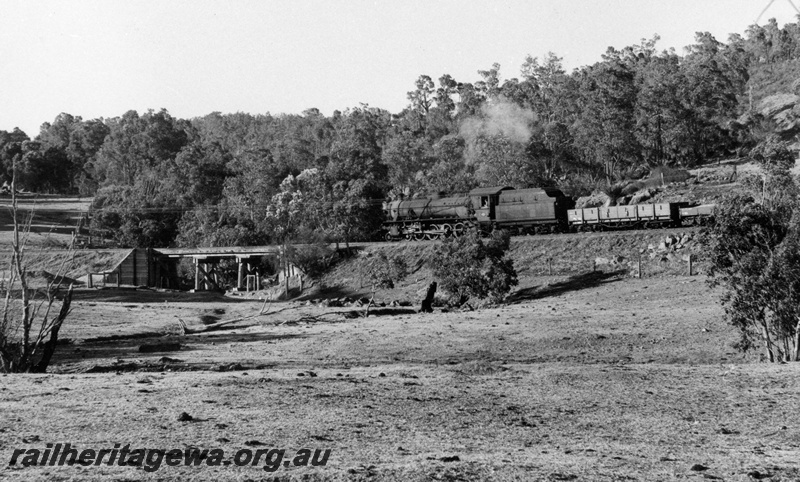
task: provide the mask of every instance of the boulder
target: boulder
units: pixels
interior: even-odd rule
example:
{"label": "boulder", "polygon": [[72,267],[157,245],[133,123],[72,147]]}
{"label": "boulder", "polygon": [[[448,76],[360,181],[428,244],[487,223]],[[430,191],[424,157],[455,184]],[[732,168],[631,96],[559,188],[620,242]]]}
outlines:
{"label": "boulder", "polygon": [[632,205],[644,203],[652,197],[652,193],[648,188],[643,190],[639,191],[632,196],[630,202]]}
{"label": "boulder", "polygon": [[621,189],[620,193],[624,196],[632,196],[643,188],[643,184],[639,182],[633,182],[628,184]]}
{"label": "boulder", "polygon": [[187,422],[192,421],[195,419],[193,417],[186,412],[182,412],[178,417],[177,420],[183,422]]}
{"label": "boulder", "polygon": [[623,197],[618,198],[615,204],[617,206],[624,206],[628,205],[633,204],[631,201],[632,197],[628,195],[621,196]]}
{"label": "boulder", "polygon": [[611,200],[609,198],[605,193],[595,193],[590,196],[580,197],[576,202],[576,209],[608,206]]}

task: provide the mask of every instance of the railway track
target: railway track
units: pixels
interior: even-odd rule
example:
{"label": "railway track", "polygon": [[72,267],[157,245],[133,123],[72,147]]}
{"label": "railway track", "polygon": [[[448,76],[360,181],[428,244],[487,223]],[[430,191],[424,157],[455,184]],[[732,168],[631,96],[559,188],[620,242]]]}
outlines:
{"label": "railway track", "polygon": [[[700,232],[704,227],[696,226],[684,226],[682,227],[647,229],[625,229],[591,232],[524,235],[512,235],[512,240],[519,242],[523,242],[550,239],[566,239],[577,238],[581,239],[590,238],[602,238],[624,236],[637,236],[643,233],[663,233],[664,235],[689,232]],[[434,240],[411,240],[389,241],[361,242],[351,242],[350,247],[373,247],[397,245],[398,246],[404,245],[421,246],[435,244],[442,241],[434,238]]]}
{"label": "railway track", "polygon": [[[570,239],[603,238],[625,236],[638,236],[644,233],[661,233],[665,236],[671,234],[690,232],[699,232],[704,227],[694,226],[685,226],[683,227],[648,229],[623,229],[611,231],[571,233],[524,235],[512,235],[512,240],[516,242],[523,242],[553,239]],[[390,246],[421,246],[432,245],[442,241],[434,238],[434,240],[411,240],[389,241],[355,242],[348,243],[350,247],[359,248]],[[70,252],[62,248],[52,249],[33,247],[28,249],[28,256],[34,256],[40,252],[53,254]],[[124,250],[128,248],[85,248],[76,250],[78,253],[88,251],[103,252]],[[0,260],[5,255],[9,255],[12,251],[6,247],[0,247]],[[345,248],[345,243],[339,243],[340,249]],[[331,243],[330,247],[335,247],[335,243]]]}

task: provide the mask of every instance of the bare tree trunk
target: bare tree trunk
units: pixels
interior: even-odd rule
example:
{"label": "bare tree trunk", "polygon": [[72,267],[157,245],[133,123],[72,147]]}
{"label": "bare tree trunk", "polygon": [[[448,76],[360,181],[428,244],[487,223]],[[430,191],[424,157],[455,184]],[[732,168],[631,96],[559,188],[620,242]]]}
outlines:
{"label": "bare tree trunk", "polygon": [[371,297],[368,303],[367,304],[364,316],[365,318],[369,316],[369,311],[374,302],[374,298],[376,290],[377,290],[377,286],[373,283],[371,295]]}
{"label": "bare tree trunk", "polygon": [[761,323],[762,331],[762,335],[765,342],[765,346],[768,353],[770,363],[774,363],[775,359],[773,348],[769,333],[768,326],[766,321]]}
{"label": "bare tree trunk", "polygon": [[73,291],[73,287],[71,284],[64,298],[58,315],[54,321],[52,327],[48,341],[43,346],[43,350],[41,360],[33,367],[31,371],[35,373],[42,373],[46,372],[57,345],[59,332],[62,325],[69,313]]}
{"label": "bare tree trunk", "polygon": [[795,329],[793,340],[792,353],[792,361],[800,361],[800,317],[799,317],[796,324]]}
{"label": "bare tree trunk", "polygon": [[289,269],[288,264],[288,260],[287,245],[284,241],[283,250],[283,262],[284,280],[285,296],[287,301],[289,298],[289,280],[288,271]]}
{"label": "bare tree trunk", "polygon": [[[13,263],[20,281],[22,306],[21,310],[23,334],[23,340],[20,359],[25,364],[24,360],[28,360],[30,356],[30,336],[32,327],[32,323],[30,309],[30,294],[28,289],[27,276],[23,260],[24,252],[24,243],[20,243],[20,229],[18,217],[18,207],[16,195],[16,168],[12,175],[11,189],[12,199],[13,237],[12,248]],[[26,370],[28,367],[17,367],[18,370]]]}
{"label": "bare tree trunk", "polygon": [[783,347],[781,360],[786,362],[791,361],[791,357],[792,351],[790,348],[789,343],[789,337],[787,336],[782,336]]}

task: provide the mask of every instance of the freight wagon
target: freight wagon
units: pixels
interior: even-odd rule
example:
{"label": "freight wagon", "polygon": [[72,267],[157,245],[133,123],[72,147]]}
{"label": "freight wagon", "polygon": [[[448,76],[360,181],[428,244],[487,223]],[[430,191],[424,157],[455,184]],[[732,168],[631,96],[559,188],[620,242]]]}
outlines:
{"label": "freight wagon", "polygon": [[656,203],[654,204],[645,204],[573,209],[568,211],[568,219],[569,225],[577,230],[594,230],[606,228],[621,228],[638,227],[642,228],[678,226],[681,224],[680,211],[682,204],[678,203]]}

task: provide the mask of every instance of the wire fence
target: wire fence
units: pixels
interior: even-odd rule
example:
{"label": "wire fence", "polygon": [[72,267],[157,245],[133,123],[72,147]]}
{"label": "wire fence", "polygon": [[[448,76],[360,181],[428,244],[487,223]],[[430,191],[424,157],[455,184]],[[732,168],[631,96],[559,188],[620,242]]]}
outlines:
{"label": "wire fence", "polygon": [[688,251],[679,251],[655,253],[625,252],[613,255],[599,255],[593,252],[572,253],[568,256],[553,257],[545,255],[533,260],[527,260],[515,263],[518,272],[529,275],[544,276],[556,276],[571,275],[590,272],[617,273],[626,277],[643,278],[668,275],[675,276],[694,276],[707,274],[709,266],[706,256],[701,252]]}

